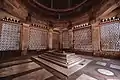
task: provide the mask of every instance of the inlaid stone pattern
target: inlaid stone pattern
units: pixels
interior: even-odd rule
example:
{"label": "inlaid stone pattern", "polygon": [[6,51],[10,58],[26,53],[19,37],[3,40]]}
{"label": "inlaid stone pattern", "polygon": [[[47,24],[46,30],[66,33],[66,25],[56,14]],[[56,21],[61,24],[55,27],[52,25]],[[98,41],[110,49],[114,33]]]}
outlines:
{"label": "inlaid stone pattern", "polygon": [[48,39],[48,35],[47,31],[39,29],[30,29],[30,33],[29,42],[29,49],[32,50],[37,50],[46,49],[47,47],[47,39],[48,41],[47,37]]}
{"label": "inlaid stone pattern", "polygon": [[11,50],[19,50],[20,36],[20,29],[21,25],[12,23],[3,23],[2,26],[2,30],[0,38],[0,51]]}
{"label": "inlaid stone pattern", "polygon": [[92,50],[92,43],[91,30],[90,28],[86,28],[82,29],[79,30],[75,31],[74,32],[74,49],[79,50],[87,51],[88,50]]}
{"label": "inlaid stone pattern", "polygon": [[120,33],[120,23],[106,23],[108,24],[103,24],[101,28],[101,42],[102,50],[107,51],[119,51],[120,47],[120,38],[119,40],[120,36],[119,37]]}

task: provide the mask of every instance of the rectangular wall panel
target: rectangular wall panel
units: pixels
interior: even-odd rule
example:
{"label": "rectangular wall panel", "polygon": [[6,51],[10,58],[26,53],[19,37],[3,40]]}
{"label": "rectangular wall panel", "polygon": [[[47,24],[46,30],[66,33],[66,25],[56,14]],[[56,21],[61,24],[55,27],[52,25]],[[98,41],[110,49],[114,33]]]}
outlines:
{"label": "rectangular wall panel", "polygon": [[108,24],[103,24],[101,27],[101,46],[103,51],[120,51],[120,23],[106,23]]}
{"label": "rectangular wall panel", "polygon": [[53,44],[52,42],[53,48],[54,49],[59,49],[59,33],[58,32],[54,32],[53,35],[53,42],[52,40]]}
{"label": "rectangular wall panel", "polygon": [[62,35],[63,47],[65,49],[66,49],[70,48],[69,43],[69,32],[68,31],[64,31]]}
{"label": "rectangular wall panel", "polygon": [[12,23],[3,23],[2,25],[2,29],[0,39],[0,51],[11,50],[19,50],[20,44],[20,29],[21,25]]}
{"label": "rectangular wall panel", "polygon": [[78,30],[74,31],[74,49],[84,51],[89,51],[93,50],[92,47],[92,42],[91,29],[89,28],[85,28]]}
{"label": "rectangular wall panel", "polygon": [[23,25],[21,35],[21,42],[22,50],[27,50],[28,49],[29,39],[29,26],[27,26]]}
{"label": "rectangular wall panel", "polygon": [[73,48],[73,30],[69,30],[69,48]]}
{"label": "rectangular wall panel", "polygon": [[30,30],[29,43],[29,50],[36,50],[47,49],[48,39],[48,32],[45,30],[39,29],[35,29],[31,28]]}

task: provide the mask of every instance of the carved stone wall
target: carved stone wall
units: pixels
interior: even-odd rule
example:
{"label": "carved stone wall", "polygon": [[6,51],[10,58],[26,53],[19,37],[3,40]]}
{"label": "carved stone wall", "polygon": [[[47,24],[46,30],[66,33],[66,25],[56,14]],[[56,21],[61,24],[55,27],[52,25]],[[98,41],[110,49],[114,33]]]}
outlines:
{"label": "carved stone wall", "polygon": [[20,19],[16,17],[11,15],[10,14],[5,12],[6,11],[0,10],[0,18],[8,17],[18,20]]}

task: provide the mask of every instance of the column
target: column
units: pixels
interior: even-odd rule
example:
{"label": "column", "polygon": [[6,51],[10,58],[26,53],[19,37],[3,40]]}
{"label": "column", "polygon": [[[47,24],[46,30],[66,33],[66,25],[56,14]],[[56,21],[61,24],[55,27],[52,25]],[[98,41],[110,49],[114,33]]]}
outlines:
{"label": "column", "polygon": [[60,37],[59,35],[60,39],[59,37],[60,41],[60,49],[62,50],[63,49],[63,45],[62,36],[62,31],[60,31]]}
{"label": "column", "polygon": [[100,49],[100,30],[99,21],[97,21],[97,22],[92,24],[92,43],[94,54],[92,55],[98,55],[101,50]]}
{"label": "column", "polygon": [[73,50],[73,30],[71,28],[69,31],[69,48]]}
{"label": "column", "polygon": [[0,37],[1,37],[2,25],[2,23],[4,22],[0,21]]}
{"label": "column", "polygon": [[29,44],[29,33],[30,27],[29,29],[29,24],[27,24],[23,23],[23,25],[21,29],[21,51],[22,49],[21,55],[27,55],[27,52]]}
{"label": "column", "polygon": [[48,34],[49,44],[48,43],[49,49],[53,49],[52,43],[53,35],[53,31],[54,30],[50,29]]}

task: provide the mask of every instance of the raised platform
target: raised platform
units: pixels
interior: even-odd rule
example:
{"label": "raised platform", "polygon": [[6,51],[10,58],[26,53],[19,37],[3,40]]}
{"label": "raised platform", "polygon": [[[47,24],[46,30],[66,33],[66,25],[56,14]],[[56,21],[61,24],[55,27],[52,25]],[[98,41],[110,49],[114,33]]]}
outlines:
{"label": "raised platform", "polygon": [[68,68],[69,68],[81,62],[83,59],[75,55],[75,53],[46,53],[39,55],[39,58],[41,58],[48,61],[63,67]]}
{"label": "raised platform", "polygon": [[41,55],[34,57],[32,57],[32,60],[36,62],[36,63],[40,65],[44,68],[51,72],[54,75],[58,77],[63,80],[68,80],[68,78],[71,77],[69,76],[73,74],[84,67],[85,66],[90,62],[92,61],[90,60],[83,65],[81,65],[79,64],[85,61],[85,59],[80,57],[79,58],[76,54],[75,56],[75,53],[59,53],[51,52],[49,53],[45,53]]}

